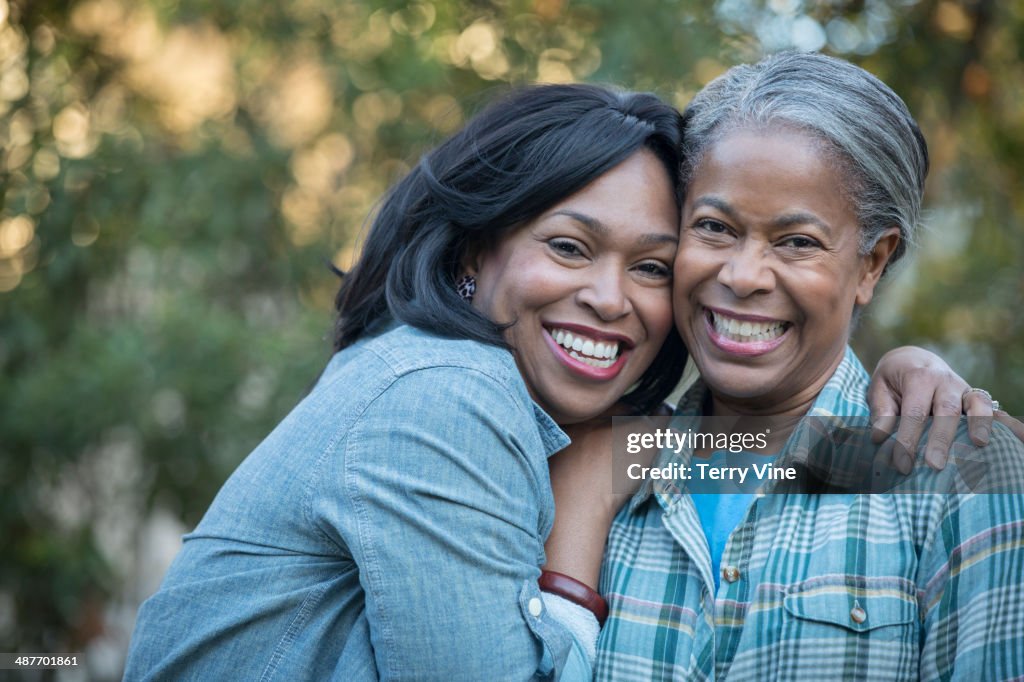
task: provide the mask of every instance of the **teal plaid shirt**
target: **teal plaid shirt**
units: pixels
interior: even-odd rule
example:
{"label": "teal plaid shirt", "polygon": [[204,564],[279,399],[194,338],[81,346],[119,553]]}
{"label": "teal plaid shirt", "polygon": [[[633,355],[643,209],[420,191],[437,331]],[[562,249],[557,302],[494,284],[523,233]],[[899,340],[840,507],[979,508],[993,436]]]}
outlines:
{"label": "teal plaid shirt", "polygon": [[[724,679],[820,680],[1019,679],[1024,675],[1024,494],[772,494],[756,496],[724,549],[721,586],[715,590],[707,542],[691,499],[667,482],[654,490],[649,482],[618,515],[612,528],[601,574],[601,590],[609,602],[610,616],[601,633],[595,675],[597,680]],[[808,414],[867,417],[866,392],[868,376],[850,349]],[[1023,491],[1024,465],[1018,441],[998,424],[984,453],[990,476]],[[678,415],[698,415],[706,390],[699,382],[681,400]]]}

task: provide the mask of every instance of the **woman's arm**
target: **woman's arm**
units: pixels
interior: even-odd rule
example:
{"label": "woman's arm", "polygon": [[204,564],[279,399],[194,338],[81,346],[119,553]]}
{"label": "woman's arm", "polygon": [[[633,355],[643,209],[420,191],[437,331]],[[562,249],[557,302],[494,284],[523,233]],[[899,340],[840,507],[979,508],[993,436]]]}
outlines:
{"label": "woman's arm", "polygon": [[613,518],[629,495],[613,494],[613,454],[612,421],[610,417],[602,417],[565,429],[573,443],[549,459],[552,488],[555,501],[555,523],[545,545],[547,557],[545,569],[565,574],[597,590],[605,543]]}
{"label": "woman's arm", "polygon": [[[572,443],[548,460],[555,503],[555,523],[546,543],[547,563],[544,568],[568,575],[597,590],[606,539],[614,518],[621,507],[635,492],[640,484],[614,474],[612,416],[633,415],[633,408],[620,402],[603,415],[565,429]],[[652,448],[634,457],[630,461],[652,460],[658,453]],[[655,416],[666,417],[671,415],[671,408],[665,406]]]}
{"label": "woman's arm", "polygon": [[529,401],[515,399],[501,382],[479,372],[440,367],[413,372],[402,377],[365,410],[340,447],[314,498],[313,518],[328,534],[349,547],[364,591],[366,619],[380,677],[400,680],[428,675],[449,680],[528,679],[562,669],[579,652],[569,631],[547,612],[537,583],[546,527],[545,509],[550,509],[546,451]]}

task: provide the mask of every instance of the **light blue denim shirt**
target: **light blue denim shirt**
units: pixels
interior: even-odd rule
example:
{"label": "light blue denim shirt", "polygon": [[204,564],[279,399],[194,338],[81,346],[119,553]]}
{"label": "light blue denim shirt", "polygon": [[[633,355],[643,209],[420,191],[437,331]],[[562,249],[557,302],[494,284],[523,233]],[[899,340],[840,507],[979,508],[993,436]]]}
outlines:
{"label": "light blue denim shirt", "polygon": [[509,352],[471,341],[444,339],[407,326],[392,326],[379,336],[367,338],[334,356],[317,386],[231,475],[196,530],[188,535],[160,590],[141,607],[124,675],[127,680],[367,680],[371,679],[522,680],[555,676],[565,667],[580,670],[578,642],[543,608],[537,582],[554,511],[546,458],[569,443],[567,437],[531,399]]}

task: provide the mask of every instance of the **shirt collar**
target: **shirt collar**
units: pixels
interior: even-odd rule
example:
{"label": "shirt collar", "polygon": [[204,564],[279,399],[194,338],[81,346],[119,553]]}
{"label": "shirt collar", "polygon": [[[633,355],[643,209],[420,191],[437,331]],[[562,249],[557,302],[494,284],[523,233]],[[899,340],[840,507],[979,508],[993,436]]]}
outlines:
{"label": "shirt collar", "polygon": [[550,457],[570,444],[571,440],[565,433],[543,409],[539,405],[534,402],[532,405],[542,443],[546,453],[546,457]]}

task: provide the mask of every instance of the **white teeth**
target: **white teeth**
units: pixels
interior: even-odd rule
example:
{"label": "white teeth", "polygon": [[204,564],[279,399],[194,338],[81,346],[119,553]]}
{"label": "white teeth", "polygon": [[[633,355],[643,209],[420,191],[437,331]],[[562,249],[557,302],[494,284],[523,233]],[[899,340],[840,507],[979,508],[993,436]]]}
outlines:
{"label": "white teeth", "polygon": [[557,343],[568,350],[570,355],[580,361],[595,367],[605,368],[611,366],[618,357],[620,349],[620,343],[611,341],[599,341],[576,335],[562,329],[552,329],[548,332]]}
{"label": "white teeth", "polygon": [[717,333],[733,341],[742,342],[768,341],[779,337],[787,330],[787,323],[783,321],[757,322],[751,321],[741,321],[723,316],[719,314],[709,311],[715,329]]}
{"label": "white teeth", "polygon": [[574,358],[590,366],[601,368],[606,368],[614,364],[614,360],[606,359],[600,360],[586,357],[581,355],[574,351],[570,351],[570,355]]}

